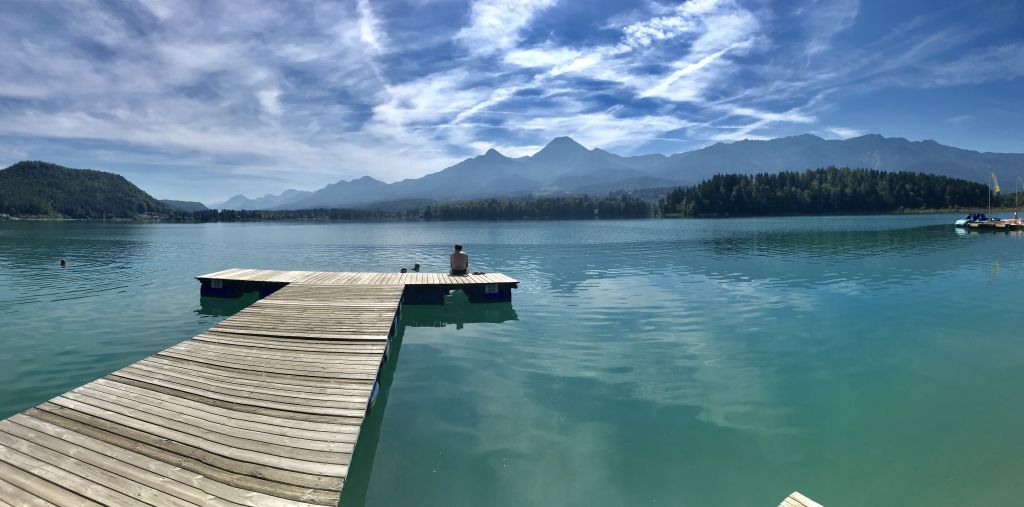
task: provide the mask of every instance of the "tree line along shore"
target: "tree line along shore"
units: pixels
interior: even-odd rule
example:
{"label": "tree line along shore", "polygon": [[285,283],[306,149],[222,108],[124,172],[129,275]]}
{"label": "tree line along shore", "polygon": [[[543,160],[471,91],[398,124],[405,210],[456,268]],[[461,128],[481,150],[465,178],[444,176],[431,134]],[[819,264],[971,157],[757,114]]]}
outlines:
{"label": "tree line along shore", "polygon": [[670,190],[659,202],[660,212],[665,216],[699,217],[704,216],[755,216],[883,213],[922,210],[956,211],[966,208],[975,209],[989,206],[1008,208],[1016,206],[1015,195],[990,195],[990,187],[976,182],[931,174],[828,167],[800,172],[785,172],[750,175],[727,174],[717,175],[694,186]]}
{"label": "tree line along shore", "polygon": [[1016,207],[1015,194],[991,195],[989,187],[976,182],[932,174],[829,167],[805,171],[755,174],[718,174],[694,186],[593,195],[589,194],[477,199],[428,203],[417,201],[390,203],[384,208],[370,206],[346,209],[263,210],[178,210],[154,198],[119,175],[97,171],[77,170],[40,162],[28,162],[0,171],[0,218],[71,219],[107,219],[181,223],[271,221],[579,219],[599,219],[665,217],[715,217],[883,213],[936,210],[949,211],[986,208],[990,202],[995,209]]}

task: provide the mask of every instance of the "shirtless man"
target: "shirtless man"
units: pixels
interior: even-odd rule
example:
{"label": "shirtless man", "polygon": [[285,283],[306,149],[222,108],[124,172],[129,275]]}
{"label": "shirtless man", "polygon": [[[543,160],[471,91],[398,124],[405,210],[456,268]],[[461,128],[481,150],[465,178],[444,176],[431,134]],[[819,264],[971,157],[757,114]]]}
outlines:
{"label": "shirtless man", "polygon": [[466,275],[468,271],[468,266],[469,258],[468,254],[463,251],[461,243],[456,243],[454,246],[454,253],[452,253],[450,257],[451,275]]}

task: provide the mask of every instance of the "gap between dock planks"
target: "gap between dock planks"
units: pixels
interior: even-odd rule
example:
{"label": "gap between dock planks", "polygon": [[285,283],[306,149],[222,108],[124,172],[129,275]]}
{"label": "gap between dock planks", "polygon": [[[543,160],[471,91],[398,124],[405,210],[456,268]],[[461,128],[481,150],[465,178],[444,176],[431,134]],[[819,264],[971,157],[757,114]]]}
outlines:
{"label": "gap between dock planks", "polygon": [[302,278],[332,281],[356,279],[346,274],[303,273],[238,269],[212,274],[256,281],[289,279],[290,284],[198,336],[0,422],[0,505],[85,505],[236,506],[337,505],[403,291],[402,285],[314,285],[293,283]]}

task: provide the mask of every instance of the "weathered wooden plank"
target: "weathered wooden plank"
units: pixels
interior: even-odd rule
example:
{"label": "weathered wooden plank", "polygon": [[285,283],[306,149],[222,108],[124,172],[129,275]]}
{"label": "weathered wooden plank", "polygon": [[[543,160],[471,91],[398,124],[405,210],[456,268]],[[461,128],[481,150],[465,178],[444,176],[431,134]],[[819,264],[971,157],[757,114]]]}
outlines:
{"label": "weathered wooden plank", "polygon": [[3,480],[2,476],[0,476],[0,497],[10,501],[7,505],[13,507],[53,507],[54,504],[34,495]]}
{"label": "weathered wooden plank", "polygon": [[99,403],[91,400],[87,403],[69,398],[65,395],[51,400],[53,404],[115,423],[121,427],[130,428],[187,445],[208,450],[216,454],[238,460],[290,471],[308,474],[327,476],[346,476],[348,469],[347,465],[334,463],[321,463],[272,454],[273,449],[269,447],[261,452],[240,446],[241,442],[237,440],[230,440],[231,446],[221,442],[225,437],[198,430],[188,432],[178,430],[180,426],[164,421],[164,425],[157,424],[138,417],[138,413],[132,413],[134,417],[126,415],[122,409],[111,410]]}
{"label": "weathered wooden plank", "polygon": [[[287,358],[287,353],[282,354],[279,362],[271,356],[279,351],[267,349],[263,351],[256,349],[237,349],[204,347],[198,343],[185,343],[160,352],[159,355],[179,357],[186,361],[197,361],[207,358],[227,363],[239,364],[249,367],[259,367],[265,363],[270,363],[264,371],[282,370],[281,373],[294,374],[290,370],[301,370],[300,375],[320,377],[317,373],[344,372],[367,366],[373,366],[378,362],[375,358],[376,354],[333,355],[324,357],[323,361],[310,361],[308,356],[298,356],[294,358]],[[362,341],[378,342],[378,340],[368,339]],[[251,350],[252,354],[244,354]]]}
{"label": "weathered wooden plank", "polygon": [[276,410],[282,417],[325,416],[357,418],[361,418],[365,411],[365,405],[361,408],[337,408],[317,407],[296,403],[299,399],[289,403],[277,401],[272,401],[236,393],[231,393],[226,390],[216,391],[204,388],[199,388],[180,382],[158,378],[148,375],[138,375],[122,370],[110,375],[120,381],[132,380],[138,383],[148,384],[147,388],[163,387],[183,393],[197,395],[209,399],[231,403],[235,406],[249,406]]}
{"label": "weathered wooden plank", "polygon": [[222,366],[166,356],[157,355],[145,359],[146,362],[154,362],[179,365],[183,368],[221,372],[226,375],[248,380],[269,382],[270,383],[300,387],[306,387],[332,389],[357,389],[373,384],[361,379],[352,379],[298,376],[275,373],[265,371],[247,370],[240,370],[236,368]]}
{"label": "weathered wooden plank", "polygon": [[110,376],[105,378],[115,382],[130,385],[135,387],[189,400],[234,411],[245,412],[279,418],[285,421],[289,421],[345,425],[360,424],[364,417],[332,416],[303,413],[264,407],[248,403],[237,403],[151,383],[138,381],[122,377]]}
{"label": "weathered wooden plank", "polygon": [[329,379],[325,380],[304,378],[293,379],[286,376],[278,376],[263,372],[256,372],[250,371],[240,372],[234,369],[218,367],[195,362],[166,357],[152,356],[141,361],[134,365],[154,365],[164,368],[174,368],[189,374],[199,374],[208,376],[212,378],[229,380],[234,383],[247,385],[272,387],[278,389],[308,393],[337,394],[368,394],[372,384],[365,381],[354,381],[346,382],[336,379]]}
{"label": "weathered wooden plank", "polygon": [[[66,486],[74,488],[83,481],[75,476],[69,477],[67,481],[62,480],[59,473],[55,473],[51,470],[44,470],[37,468],[27,471],[8,463],[0,457],[0,476],[5,484],[9,484],[13,489],[0,489],[5,498],[16,499],[27,495],[30,503],[33,496],[48,504],[96,507],[102,507],[101,505],[64,488],[46,479],[55,480]],[[12,496],[6,495],[9,490]]]}
{"label": "weathered wooden plank", "polygon": [[350,425],[312,423],[225,409],[127,385],[101,379],[90,384],[90,388],[119,396],[125,399],[151,404],[162,403],[164,407],[180,407],[193,410],[203,418],[235,427],[244,428],[271,434],[285,435],[315,440],[346,442],[354,443],[358,428]]}
{"label": "weathered wooden plank", "polygon": [[332,403],[341,403],[352,402],[357,400],[364,401],[368,393],[365,389],[351,390],[336,393],[326,392],[312,392],[312,389],[285,389],[273,384],[262,382],[255,382],[228,377],[214,375],[199,371],[185,369],[164,365],[152,365],[144,361],[140,362],[126,368],[158,373],[191,381],[201,384],[195,387],[203,387],[207,386],[249,391],[257,393],[285,397],[291,397]]}
{"label": "weathered wooden plank", "polygon": [[[0,445],[0,476],[8,480],[19,481],[14,484],[48,500],[59,504],[74,505],[99,505],[96,501],[109,506],[133,506],[132,499],[102,485],[91,481],[1,444]],[[35,478],[26,478],[15,470],[29,474]],[[74,496],[66,494],[74,490]]]}
{"label": "weathered wooden plank", "polygon": [[310,413],[318,413],[322,410],[345,409],[358,411],[366,408],[366,397],[356,395],[326,399],[322,397],[288,395],[288,393],[282,394],[261,389],[246,389],[220,383],[215,384],[210,381],[201,381],[194,377],[186,377],[165,372],[138,369],[134,367],[128,367],[124,371],[138,374],[138,379],[152,379],[165,381],[168,385],[175,384],[198,390],[221,394],[246,399],[283,403],[300,407]]}
{"label": "weathered wooden plank", "polygon": [[224,333],[243,334],[272,337],[291,337],[303,339],[317,339],[347,341],[360,341],[364,340],[371,341],[387,341],[387,336],[366,334],[346,333],[334,334],[336,333],[307,333],[288,330],[278,331],[271,331],[241,328],[237,328],[222,324],[215,327],[213,330]]}
{"label": "weathered wooden plank", "polygon": [[[182,444],[154,436],[60,407],[44,404],[39,408],[26,410],[25,415],[95,439],[104,443],[108,449],[118,448],[137,453],[186,470],[197,473],[230,487],[242,489],[249,496],[263,495],[324,505],[336,505],[345,479],[301,474],[261,466],[224,457]],[[245,505],[253,504],[227,495],[230,500]],[[220,490],[218,496],[223,496],[226,490]]]}
{"label": "weathered wooden plank", "polygon": [[330,358],[337,354],[378,354],[385,348],[385,344],[363,343],[355,343],[347,344],[343,342],[329,342],[334,346],[323,346],[324,342],[308,343],[301,340],[291,339],[283,340],[264,337],[237,337],[237,335],[223,335],[215,333],[204,333],[193,338],[192,341],[197,341],[239,346],[254,349],[269,349],[285,351],[298,351],[319,354],[326,358]]}
{"label": "weathered wooden plank", "polygon": [[236,346],[188,341],[173,347],[177,350],[184,352],[191,352],[248,358],[255,360],[269,360],[277,364],[288,365],[292,367],[318,367],[330,371],[333,366],[343,370],[351,366],[376,368],[380,360],[369,354],[352,355],[338,354],[329,357],[322,353],[306,353],[298,351],[285,352],[273,350],[251,348]]}
{"label": "weathered wooden plank", "polygon": [[[56,445],[63,453],[37,443],[43,437],[30,431],[19,431],[17,425],[8,421],[0,421],[0,447],[7,447],[39,461],[93,482],[111,490],[91,497],[95,500],[105,503],[112,497],[129,505],[133,505],[132,499],[152,505],[172,507],[193,507],[197,504],[142,484],[124,477],[119,474],[132,472],[125,467],[119,467],[115,460],[100,459],[100,467],[77,458],[74,446],[58,440]],[[108,472],[107,468],[115,470]]]}
{"label": "weathered wooden plank", "polygon": [[375,378],[377,371],[366,371],[362,369],[349,369],[343,371],[339,369],[329,369],[323,367],[307,371],[283,366],[274,366],[273,364],[259,361],[247,361],[210,354],[204,354],[193,352],[184,353],[174,350],[167,350],[160,353],[161,356],[175,357],[181,359],[243,370],[259,369],[260,371],[303,377],[318,377],[334,379],[365,379],[369,376]]}
{"label": "weathered wooden plank", "polygon": [[[210,505],[221,507],[244,505],[295,505],[295,501],[247,491],[220,483],[208,477],[149,457],[93,438],[35,418],[20,414],[9,419],[12,424],[9,428],[19,428],[19,436],[55,450],[63,452],[98,466],[103,465],[125,477],[199,505]],[[26,432],[36,432],[35,436]]]}
{"label": "weathered wooden plank", "polygon": [[293,317],[287,325],[279,322],[286,319],[248,319],[243,317],[229,322],[223,322],[212,329],[219,332],[228,329],[251,330],[281,335],[288,334],[321,334],[335,336],[355,335],[370,336],[387,333],[390,320],[386,323],[379,320],[374,322],[362,322],[340,321],[331,326],[331,323],[323,323],[313,324],[302,322]]}
{"label": "weathered wooden plank", "polygon": [[[65,394],[66,397],[111,410],[143,420],[206,438],[219,438],[221,442],[243,448],[276,454],[279,450],[285,456],[327,463],[335,462],[334,453],[352,454],[352,443],[307,440],[299,437],[276,435],[214,422],[198,416],[205,414],[175,405],[177,411],[133,400],[129,400],[103,391],[93,390],[86,385],[74,392]],[[272,444],[267,446],[258,443]]]}
{"label": "weathered wooden plank", "polygon": [[[348,378],[354,374],[377,373],[377,366],[370,366],[370,361],[363,363],[353,363],[340,361],[333,365],[322,367],[327,369],[326,377],[302,374],[302,376],[315,379],[322,378],[337,380]],[[189,361],[181,361],[186,365],[182,367],[188,370],[198,370],[207,365],[206,363],[201,363],[202,358],[197,354],[189,355]],[[251,382],[237,382],[232,379],[228,381],[224,379],[210,378],[209,380],[260,387],[270,382],[265,381],[261,384],[255,384]],[[219,355],[226,362],[237,360],[241,356],[224,353]],[[354,393],[336,392],[340,389],[345,389],[345,387],[324,385],[323,388],[334,388],[334,394],[343,395],[350,395]],[[146,363],[140,363],[126,368],[139,368],[150,366],[151,360],[146,360]],[[230,368],[243,369],[251,363],[240,363]],[[289,368],[300,368],[303,363],[292,363],[287,364]],[[165,372],[161,371],[162,374],[170,374],[174,373],[186,375],[191,372]],[[379,364],[382,358],[378,356],[369,360]],[[301,390],[293,387],[285,390]],[[169,367],[155,367],[163,370]],[[357,380],[351,384],[361,384]],[[282,393],[286,395],[294,395],[294,393]],[[239,379],[246,379],[247,377],[240,376]],[[209,383],[205,379],[198,381]],[[262,357],[257,361],[265,361]],[[310,389],[300,389],[305,392]],[[331,394],[327,390],[324,394]],[[367,377],[361,377],[363,381]]]}

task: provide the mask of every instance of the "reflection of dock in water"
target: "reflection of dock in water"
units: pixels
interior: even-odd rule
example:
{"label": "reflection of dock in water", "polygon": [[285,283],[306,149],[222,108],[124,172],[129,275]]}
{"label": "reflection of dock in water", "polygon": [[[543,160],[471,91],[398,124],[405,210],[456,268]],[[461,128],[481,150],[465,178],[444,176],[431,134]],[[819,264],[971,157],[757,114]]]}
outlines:
{"label": "reflection of dock in water", "polygon": [[511,303],[503,302],[481,305],[471,304],[463,294],[457,292],[445,297],[445,308],[443,312],[421,312],[416,309],[403,313],[402,324],[409,327],[446,327],[452,325],[461,330],[465,324],[490,323],[502,323],[508,321],[518,320],[518,316]]}
{"label": "reflection of dock in water", "polygon": [[[493,302],[494,311],[469,311],[470,304],[452,304],[455,315],[409,322],[413,325],[439,325],[503,321],[516,318],[509,299],[517,281],[499,274],[458,277],[428,273],[353,273],[297,272],[235,269],[198,277],[202,284],[202,314],[232,315],[202,334],[0,422],[0,505],[337,505],[348,476],[352,457],[365,417],[381,389],[381,371],[388,360],[401,305],[444,303],[448,292],[459,289],[470,302]],[[262,297],[238,312],[239,302],[218,303],[212,296],[239,296],[254,291]]]}

